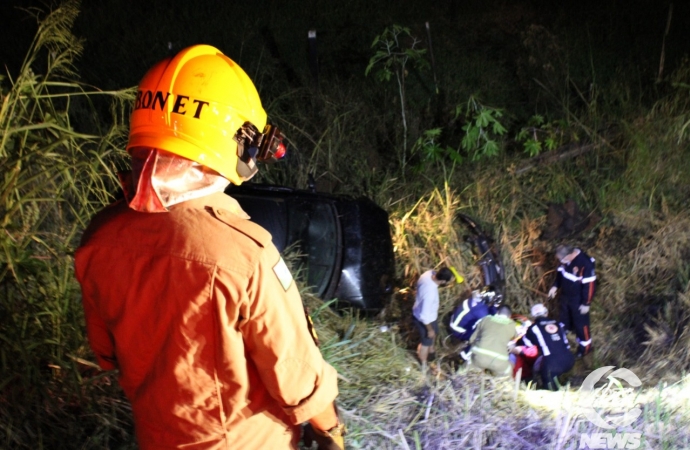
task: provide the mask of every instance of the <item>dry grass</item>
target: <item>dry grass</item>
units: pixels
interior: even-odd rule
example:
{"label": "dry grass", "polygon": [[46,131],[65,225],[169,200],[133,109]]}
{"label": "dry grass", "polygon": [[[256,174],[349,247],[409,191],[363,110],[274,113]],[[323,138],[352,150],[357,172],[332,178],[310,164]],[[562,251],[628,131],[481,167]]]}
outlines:
{"label": "dry grass", "polygon": [[[406,339],[395,325],[383,332],[378,321],[358,321],[347,315],[340,317],[325,310],[316,315],[317,328],[327,337],[324,353],[329,359],[336,357],[340,366],[340,407],[349,429],[348,448],[367,449],[484,449],[493,448],[538,449],[578,449],[582,433],[604,433],[581,415],[583,405],[591,404],[591,399],[574,388],[566,388],[560,392],[536,391],[524,384],[516,384],[513,380],[494,378],[462,367],[458,370],[446,359],[424,374],[411,350],[402,350],[398,344]],[[635,389],[610,385],[596,397],[596,406],[602,415],[614,414],[636,406],[644,412],[633,424],[617,431],[642,433],[642,448],[687,448],[690,438],[690,377],[675,383]]]}

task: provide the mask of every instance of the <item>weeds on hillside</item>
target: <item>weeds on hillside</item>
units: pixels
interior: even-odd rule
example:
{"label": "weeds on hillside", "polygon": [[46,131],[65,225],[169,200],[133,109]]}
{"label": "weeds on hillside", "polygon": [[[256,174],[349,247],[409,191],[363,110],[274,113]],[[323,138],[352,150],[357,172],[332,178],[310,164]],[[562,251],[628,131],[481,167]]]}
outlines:
{"label": "weeds on hillside", "polygon": [[[3,342],[0,357],[0,440],[6,448],[58,448],[57,441],[68,448],[72,439],[79,439],[88,448],[102,448],[117,434],[130,434],[118,421],[127,420],[127,410],[107,376],[82,384],[82,378],[91,368],[79,358],[85,353],[81,307],[77,286],[73,274],[71,253],[83,228],[94,212],[113,198],[116,162],[122,158],[118,148],[122,142],[122,101],[128,98],[128,92],[86,93],[78,83],[68,79],[75,74],[72,63],[81,51],[81,42],[69,32],[78,12],[78,2],[68,1],[41,20],[38,32],[16,79],[2,79],[2,104],[0,112],[0,216],[3,230],[0,239],[0,336]],[[71,120],[76,108],[89,108],[89,95],[110,96],[115,102],[112,121],[104,135],[90,135],[78,132]],[[37,67],[44,67],[44,73],[39,73]]]}
{"label": "weeds on hillside", "polygon": [[[578,449],[581,441],[599,433],[638,435],[642,448],[685,448],[690,442],[688,431],[690,424],[690,381],[687,377],[673,384],[661,383],[647,387],[635,388],[624,385],[599,384],[592,399],[592,395],[569,386],[558,392],[535,391],[533,385],[488,376],[456,365],[451,354],[435,364],[436,370],[422,371],[412,350],[400,349],[400,341],[406,340],[399,325],[386,326],[357,319],[347,314],[341,317],[327,310],[322,310],[314,316],[317,327],[328,343],[321,349],[340,369],[340,411],[349,431],[346,441],[348,448],[365,449],[471,449],[494,448],[539,449]],[[628,426],[620,426],[611,430],[598,428],[583,415],[593,405],[601,416],[615,415],[629,409],[640,408],[641,415]]]}

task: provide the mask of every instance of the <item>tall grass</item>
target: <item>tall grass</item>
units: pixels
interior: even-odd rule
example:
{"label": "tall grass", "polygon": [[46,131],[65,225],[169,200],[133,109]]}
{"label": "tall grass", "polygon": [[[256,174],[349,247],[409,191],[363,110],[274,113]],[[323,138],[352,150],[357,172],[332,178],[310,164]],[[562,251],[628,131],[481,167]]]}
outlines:
{"label": "tall grass", "polygon": [[[83,43],[69,32],[78,12],[78,2],[69,1],[40,20],[39,29],[18,75],[2,79],[2,103],[0,111],[0,219],[2,226],[0,241],[0,372],[0,446],[7,448],[74,448],[69,440],[78,437],[86,448],[102,448],[105,439],[122,425],[101,420],[99,416],[105,410],[127,412],[103,378],[91,384],[80,384],[89,367],[81,357],[86,354],[79,292],[73,274],[72,254],[81,232],[93,213],[112,199],[116,189],[116,165],[122,161],[123,102],[131,98],[131,92],[88,92],[75,80],[73,62],[80,54]],[[107,118],[96,117],[91,98],[105,95],[113,101],[112,116]],[[85,134],[79,128],[99,129],[101,119],[108,127],[102,134]],[[92,119],[91,123],[73,124],[76,115]],[[88,427],[79,422],[87,417]]]}

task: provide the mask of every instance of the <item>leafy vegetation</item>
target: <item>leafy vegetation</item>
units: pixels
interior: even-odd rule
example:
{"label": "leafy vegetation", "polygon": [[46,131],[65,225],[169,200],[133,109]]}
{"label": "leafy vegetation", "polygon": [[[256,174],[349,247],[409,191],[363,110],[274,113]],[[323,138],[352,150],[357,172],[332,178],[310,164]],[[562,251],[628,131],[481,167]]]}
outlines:
{"label": "leafy vegetation", "polygon": [[[690,61],[667,54],[667,77],[656,82],[657,71],[642,43],[616,27],[598,28],[619,49],[617,61],[588,43],[590,36],[550,16],[541,23],[521,4],[467,16],[450,10],[425,36],[420,26],[386,25],[365,1],[359,6],[372,20],[326,46],[340,51],[324,52],[319,86],[310,85],[308,76],[286,63],[290,49],[271,48],[259,27],[207,26],[228,31],[216,44],[238,59],[259,86],[271,119],[286,131],[292,148],[289,159],[260,173],[261,180],[302,187],[312,172],[320,190],[369,195],[389,211],[398,267],[398,292],[388,308],[376,319],[336,314],[305,292],[323,342],[323,352],[341,373],[341,407],[351,431],[348,441],[355,448],[577,448],[580,434],[597,430],[576,413],[577,385],[591,368],[579,363],[567,381],[574,387],[557,393],[537,392],[509,381],[493,380],[458,367],[453,343],[442,333],[436,373],[423,373],[413,357],[416,337],[409,321],[414,277],[428,268],[450,263],[466,277],[466,283],[443,291],[443,314],[480,282],[480,274],[454,215],[460,211],[477,218],[497,240],[506,270],[508,301],[521,313],[544,296],[553,275],[552,241],[542,239],[548,205],[573,199],[584,212],[600,217],[587,231],[561,237],[596,256],[600,285],[592,312],[595,347],[594,366],[615,365],[631,368],[646,384],[640,391],[614,389],[611,396],[642,405],[643,415],[632,425],[652,448],[688,448],[690,343],[690,237],[690,168],[689,147]],[[131,90],[99,91],[77,81],[77,72],[91,74],[101,66],[104,83],[127,82],[168,50],[160,36],[121,35],[123,51],[84,54],[84,69],[72,65],[86,44],[72,34],[73,28],[110,27],[132,12],[145,13],[139,1],[120,5],[124,15],[74,24],[81,7],[91,20],[103,13],[69,0],[38,20],[39,30],[19,71],[0,78],[0,340],[0,448],[134,448],[130,411],[111,373],[99,373],[85,341],[79,293],[73,274],[71,253],[92,213],[114,199],[117,170],[127,165],[123,149]],[[169,39],[177,47],[209,40],[189,29],[188,43]],[[328,17],[334,28],[349,12],[340,5]],[[130,65],[135,41],[149,53]],[[421,12],[413,6],[400,17],[410,23]],[[195,18],[205,7],[178,5]],[[628,59],[641,63],[626,71],[615,68]],[[248,56],[241,45],[267,49]],[[213,22],[224,15],[206,11]],[[462,26],[435,26],[461,20]],[[353,71],[340,71],[346,61]]]}

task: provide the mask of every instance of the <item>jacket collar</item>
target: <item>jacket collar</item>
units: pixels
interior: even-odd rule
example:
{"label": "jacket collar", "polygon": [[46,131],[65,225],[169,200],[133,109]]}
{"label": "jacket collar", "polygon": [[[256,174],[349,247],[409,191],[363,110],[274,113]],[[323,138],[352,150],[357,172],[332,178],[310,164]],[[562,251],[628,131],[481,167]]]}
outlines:
{"label": "jacket collar", "polygon": [[237,200],[222,192],[218,192],[201,197],[193,199],[177,204],[170,206],[170,211],[181,209],[204,209],[208,207],[219,208],[230,212],[244,219],[250,219],[250,216],[242,209]]}

